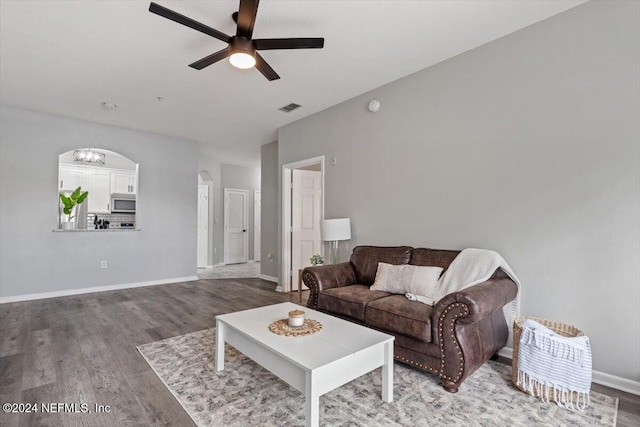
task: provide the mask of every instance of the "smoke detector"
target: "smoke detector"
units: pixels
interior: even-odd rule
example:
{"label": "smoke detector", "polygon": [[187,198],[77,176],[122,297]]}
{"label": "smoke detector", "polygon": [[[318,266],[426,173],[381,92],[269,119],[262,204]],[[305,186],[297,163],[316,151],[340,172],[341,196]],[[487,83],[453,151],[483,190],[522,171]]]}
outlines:
{"label": "smoke detector", "polygon": [[375,112],[379,111],[381,103],[377,100],[375,99],[373,100],[371,100],[368,105],[368,110],[371,112],[375,113]]}

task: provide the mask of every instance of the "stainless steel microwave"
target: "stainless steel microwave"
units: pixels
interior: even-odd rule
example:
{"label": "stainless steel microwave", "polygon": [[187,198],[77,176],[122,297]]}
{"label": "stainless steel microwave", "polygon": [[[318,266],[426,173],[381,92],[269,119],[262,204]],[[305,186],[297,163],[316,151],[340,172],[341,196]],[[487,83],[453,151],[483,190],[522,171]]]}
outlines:
{"label": "stainless steel microwave", "polygon": [[111,195],[111,213],[136,213],[136,195],[131,194],[113,193]]}

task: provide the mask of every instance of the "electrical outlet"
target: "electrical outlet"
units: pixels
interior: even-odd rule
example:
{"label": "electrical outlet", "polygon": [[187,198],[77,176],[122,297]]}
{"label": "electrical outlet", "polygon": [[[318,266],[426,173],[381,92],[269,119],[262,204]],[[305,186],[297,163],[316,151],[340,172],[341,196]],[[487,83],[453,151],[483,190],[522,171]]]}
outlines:
{"label": "electrical outlet", "polygon": [[331,165],[336,166],[337,164],[337,157],[331,157]]}
{"label": "electrical outlet", "polygon": [[105,269],[109,267],[108,266],[107,260],[102,260],[100,264],[101,269]]}
{"label": "electrical outlet", "polygon": [[213,249],[213,253],[216,254],[217,252],[217,248],[214,247]]}

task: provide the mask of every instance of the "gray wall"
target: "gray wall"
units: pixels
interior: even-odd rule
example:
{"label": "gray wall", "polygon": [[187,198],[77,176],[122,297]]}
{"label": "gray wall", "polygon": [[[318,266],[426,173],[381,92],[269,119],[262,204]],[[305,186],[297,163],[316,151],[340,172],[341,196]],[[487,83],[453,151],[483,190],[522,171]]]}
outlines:
{"label": "gray wall", "polygon": [[261,266],[261,274],[273,277],[278,277],[279,262],[278,239],[278,149],[278,141],[261,146],[261,195],[262,199],[261,226],[262,231],[261,242],[261,251],[262,255]]}
{"label": "gray wall", "polygon": [[[0,109],[0,241],[0,296],[4,297],[47,292],[160,280],[192,276],[196,275],[197,150],[194,143],[190,141],[9,108]],[[137,218],[141,231],[117,232],[51,232],[56,227],[58,155],[74,148],[87,146],[103,148],[120,153],[139,164],[138,201],[139,208]],[[108,260],[108,269],[100,269],[100,260]]]}
{"label": "gray wall", "polygon": [[[640,115],[639,75],[640,71],[639,2],[590,2],[280,129],[279,134],[279,165],[323,154],[337,157],[337,166],[326,166],[325,217],[344,215],[352,217],[353,239],[350,244],[404,244],[437,248],[481,247],[495,250],[504,256],[522,281],[522,313],[572,323],[585,331],[592,341],[594,369],[636,381],[640,380],[640,263],[640,138],[638,122]],[[381,100],[381,109],[376,115],[367,111],[367,102],[374,98]]]}
{"label": "gray wall", "polygon": [[[248,237],[249,241],[248,250],[248,260],[254,260],[254,191],[260,191],[260,168],[255,168],[225,164],[221,164],[221,178],[222,198],[224,198],[224,188],[249,190],[247,202],[248,206]],[[224,210],[224,204],[222,201],[222,207]]]}

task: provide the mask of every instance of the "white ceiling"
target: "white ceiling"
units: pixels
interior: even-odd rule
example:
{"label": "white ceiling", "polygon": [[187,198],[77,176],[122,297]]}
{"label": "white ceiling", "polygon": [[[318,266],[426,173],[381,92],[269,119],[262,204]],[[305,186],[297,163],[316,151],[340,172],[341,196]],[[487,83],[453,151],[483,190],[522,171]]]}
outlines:
{"label": "white ceiling", "polygon": [[[198,72],[187,65],[224,47],[223,42],[148,12],[149,1],[110,1],[0,0],[0,102],[5,105],[195,140],[203,150],[228,163],[259,165],[260,145],[274,141],[279,127],[432,65],[578,5],[586,0],[422,1],[369,1],[263,0],[260,4],[254,31],[254,38],[289,37],[325,37],[325,49],[266,51],[261,54],[282,77],[270,83],[256,70],[236,70],[225,60]],[[195,1],[155,0],[159,4],[231,35],[236,33],[230,14],[237,10],[238,1]],[[277,110],[290,102],[301,104],[302,108],[288,114]],[[119,108],[107,111],[100,106],[101,101],[116,103]]]}

